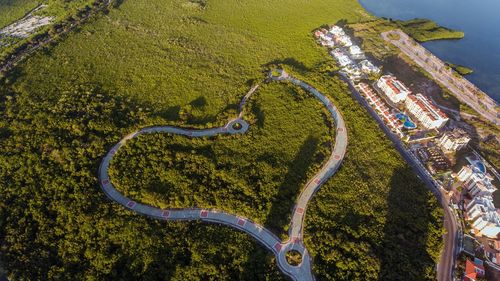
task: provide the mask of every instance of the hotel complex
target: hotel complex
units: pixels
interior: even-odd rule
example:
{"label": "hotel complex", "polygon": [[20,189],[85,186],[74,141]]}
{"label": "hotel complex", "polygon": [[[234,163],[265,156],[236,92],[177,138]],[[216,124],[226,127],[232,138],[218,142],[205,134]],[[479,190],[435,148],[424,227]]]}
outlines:
{"label": "hotel complex", "polygon": [[411,92],[404,84],[395,77],[391,75],[384,75],[377,81],[377,85],[384,93],[393,103],[398,103],[404,101]]}
{"label": "hotel complex", "polygon": [[495,239],[500,232],[500,216],[496,210],[493,203],[492,194],[498,189],[491,183],[492,177],[486,172],[486,168],[482,162],[475,160],[473,160],[467,157],[469,164],[461,169],[457,176],[458,180],[463,182],[462,185],[468,192],[473,199],[467,204],[466,209],[467,220],[469,220],[476,235],[483,235]]}
{"label": "hotel complex", "polygon": [[[408,148],[403,148],[413,159],[425,172],[436,187],[442,189],[450,195],[449,206],[457,210],[462,216],[463,220],[458,220],[458,232],[462,234],[470,233],[473,237],[465,235],[481,245],[485,257],[480,257],[476,254],[477,246],[471,251],[461,250],[475,257],[473,262],[467,259],[464,280],[473,280],[486,274],[482,259],[500,266],[500,209],[495,208],[492,195],[497,189],[492,181],[493,177],[488,173],[481,157],[475,151],[475,159],[465,157],[468,162],[456,175],[456,182],[448,176],[454,172],[450,169],[464,155],[450,153],[466,148],[471,139],[467,132],[461,129],[461,125],[454,122],[443,128],[449,119],[436,105],[420,93],[414,94],[406,85],[391,74],[381,74],[384,70],[365,58],[365,54],[339,26],[333,26],[328,29],[322,28],[314,33],[319,44],[328,48],[331,55],[340,67],[339,73],[356,90],[352,92],[367,108],[384,128],[389,129],[402,140],[406,142]],[[500,177],[493,167],[490,167],[492,173]],[[414,121],[418,121],[419,130]],[[434,132],[440,137],[436,138]]]}
{"label": "hotel complex", "polygon": [[442,137],[439,139],[438,143],[444,150],[449,151],[457,151],[461,149],[467,145],[470,140],[471,140],[469,136],[464,130],[457,128],[452,131],[448,131],[444,133]]}
{"label": "hotel complex", "polygon": [[462,184],[468,191],[471,196],[492,196],[493,192],[497,190],[490,180],[492,180],[491,176],[487,173],[483,164],[477,161],[473,161],[468,158],[467,159],[471,164],[462,168],[459,172],[457,176],[458,179],[464,183]]}
{"label": "hotel complex", "polygon": [[430,129],[434,129],[441,128],[449,119],[441,110],[436,107],[426,98],[421,94],[415,95],[409,95],[405,103],[406,107],[422,124],[425,128]]}
{"label": "hotel complex", "polygon": [[483,235],[487,237],[493,238],[497,238],[497,236],[500,232],[500,217],[496,210],[490,197],[485,197],[477,196],[479,197],[474,197],[472,201],[468,204],[466,208],[467,212],[467,217],[475,231],[477,235]]}
{"label": "hotel complex", "polygon": [[374,107],[377,112],[379,116],[381,116],[385,124],[393,131],[399,134],[401,134],[402,123],[398,119],[391,111],[387,105],[379,98],[374,90],[368,84],[364,83],[359,83],[356,87],[370,105]]}

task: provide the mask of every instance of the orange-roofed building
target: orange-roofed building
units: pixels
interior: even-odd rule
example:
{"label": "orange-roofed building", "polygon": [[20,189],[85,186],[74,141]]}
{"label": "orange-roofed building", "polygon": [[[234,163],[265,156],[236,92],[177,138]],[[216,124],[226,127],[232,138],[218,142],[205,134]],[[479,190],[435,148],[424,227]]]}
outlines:
{"label": "orange-roofed building", "polygon": [[423,126],[429,129],[441,128],[449,120],[447,116],[439,109],[433,105],[430,101],[421,94],[415,95],[408,95],[408,96],[405,102],[405,105],[409,112],[410,112],[421,122]]}
{"label": "orange-roofed building", "polygon": [[390,75],[383,75],[377,82],[377,87],[381,89],[388,98],[394,103],[398,103],[404,101],[411,92],[404,84],[395,77]]}
{"label": "orange-roofed building", "polygon": [[466,281],[476,281],[478,277],[483,277],[485,273],[484,268],[484,266],[477,264],[476,264],[468,259],[467,258],[464,276],[463,280]]}

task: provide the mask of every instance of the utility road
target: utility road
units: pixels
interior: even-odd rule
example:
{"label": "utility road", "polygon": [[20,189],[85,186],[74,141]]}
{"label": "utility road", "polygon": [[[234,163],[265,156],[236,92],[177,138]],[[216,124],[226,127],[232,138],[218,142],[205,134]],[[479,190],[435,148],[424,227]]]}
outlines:
{"label": "utility road", "polygon": [[[275,81],[288,81],[303,88],[317,98],[320,102],[324,104],[335,121],[336,127],[335,145],[328,160],[317,174],[306,184],[298,198],[293,211],[291,224],[289,230],[289,240],[281,241],[275,234],[249,219],[225,212],[221,210],[196,208],[176,209],[162,209],[139,203],[124,196],[113,186],[108,173],[110,162],[118,150],[129,140],[143,134],[160,133],[166,133],[182,135],[188,137],[197,137],[212,136],[220,134],[244,134],[250,126],[243,118],[243,110],[246,102],[254,92],[258,89],[258,85],[254,87],[245,95],[240,104],[238,117],[229,121],[225,126],[221,127],[201,130],[189,129],[167,126],[162,126],[145,128],[126,136],[109,151],[102,161],[99,170],[99,180],[103,191],[110,199],[138,214],[161,220],[174,221],[200,220],[205,222],[221,224],[243,231],[257,240],[275,255],[280,269],[294,280],[301,281],[314,280],[311,265],[312,260],[303,242],[303,231],[304,221],[307,205],[315,193],[339,168],[345,155],[348,141],[344,120],[339,112],[329,99],[311,86],[290,76],[284,70],[278,70],[279,76],[269,75],[269,79]],[[287,262],[286,253],[292,250],[298,251],[302,256],[302,262],[298,265],[292,265]]]}
{"label": "utility road", "polygon": [[450,68],[446,67],[445,63],[435,56],[421,45],[416,42],[400,29],[383,32],[381,35],[383,39],[393,44],[431,75],[439,82],[452,92],[460,101],[468,105],[488,120],[492,122],[496,125],[500,124],[499,119],[498,104],[490,97],[479,89],[469,81]]}
{"label": "utility road", "polygon": [[398,136],[393,133],[385,124],[385,123],[375,111],[366,101],[357,90],[348,78],[341,76],[348,84],[356,100],[367,109],[368,113],[379,123],[379,126],[393,143],[398,151],[405,160],[413,169],[419,177],[434,194],[444,210],[444,217],[443,224],[447,232],[444,236],[444,247],[442,251],[440,261],[437,265],[437,281],[452,281],[452,275],[454,270],[456,257],[458,253],[457,242],[459,232],[456,217],[448,205],[449,199],[446,194],[439,186],[428,171],[412,152],[406,149]]}

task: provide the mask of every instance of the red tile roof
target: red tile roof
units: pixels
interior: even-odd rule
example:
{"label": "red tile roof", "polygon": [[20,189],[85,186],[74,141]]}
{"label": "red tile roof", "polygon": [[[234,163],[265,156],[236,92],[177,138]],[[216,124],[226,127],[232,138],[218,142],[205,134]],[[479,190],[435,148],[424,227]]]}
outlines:
{"label": "red tile roof", "polygon": [[477,277],[477,274],[475,270],[475,264],[468,259],[466,261],[466,266],[465,270],[464,279],[466,281],[475,281]]}

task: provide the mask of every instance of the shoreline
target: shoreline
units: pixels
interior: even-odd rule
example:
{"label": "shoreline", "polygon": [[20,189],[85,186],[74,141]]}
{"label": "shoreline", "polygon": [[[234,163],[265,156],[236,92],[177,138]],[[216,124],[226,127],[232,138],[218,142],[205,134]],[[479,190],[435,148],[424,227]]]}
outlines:
{"label": "shoreline", "polygon": [[[407,34],[400,30],[392,30],[382,33],[382,36],[385,41],[394,45],[414,62],[426,71],[433,77],[435,81],[440,83],[443,87],[447,89],[462,103],[466,104],[486,119],[497,125],[499,124],[499,114],[497,109],[498,105],[494,99],[478,88],[471,82],[451,69],[446,70],[446,64],[440,59],[414,40]],[[400,38],[391,38],[391,34]]]}
{"label": "shoreline", "polygon": [[[443,16],[448,14],[450,4],[446,3],[435,6],[431,3],[418,4],[412,5],[415,11],[403,8],[411,2],[407,1],[398,2],[392,1],[382,4],[370,0],[358,0],[358,2],[365,12],[377,19],[390,18],[403,21],[418,18],[428,19],[437,23],[443,28],[451,30],[461,30],[465,35],[461,38],[436,37],[431,40],[422,41],[412,36],[416,40],[434,53],[438,57],[442,60],[455,64],[465,66],[474,70],[468,79],[497,103],[500,103],[500,92],[497,86],[500,82],[498,78],[500,74],[496,69],[495,64],[491,62],[500,60],[484,60],[482,56],[478,60],[470,58],[468,54],[480,51],[487,53],[484,49],[476,49],[471,41],[476,42],[480,37],[476,35],[484,28],[484,25],[468,28],[469,25],[459,20],[454,19],[450,20]],[[485,9],[474,8],[469,11],[463,7],[463,4],[456,7],[458,13],[465,14],[464,10],[477,18],[481,18],[479,13]],[[483,40],[477,44],[489,46],[492,40]],[[429,12],[427,8],[435,7],[436,11]],[[497,41],[493,41],[495,46],[498,46]],[[460,40],[467,38],[464,42]],[[399,7],[402,9],[394,9]]]}

